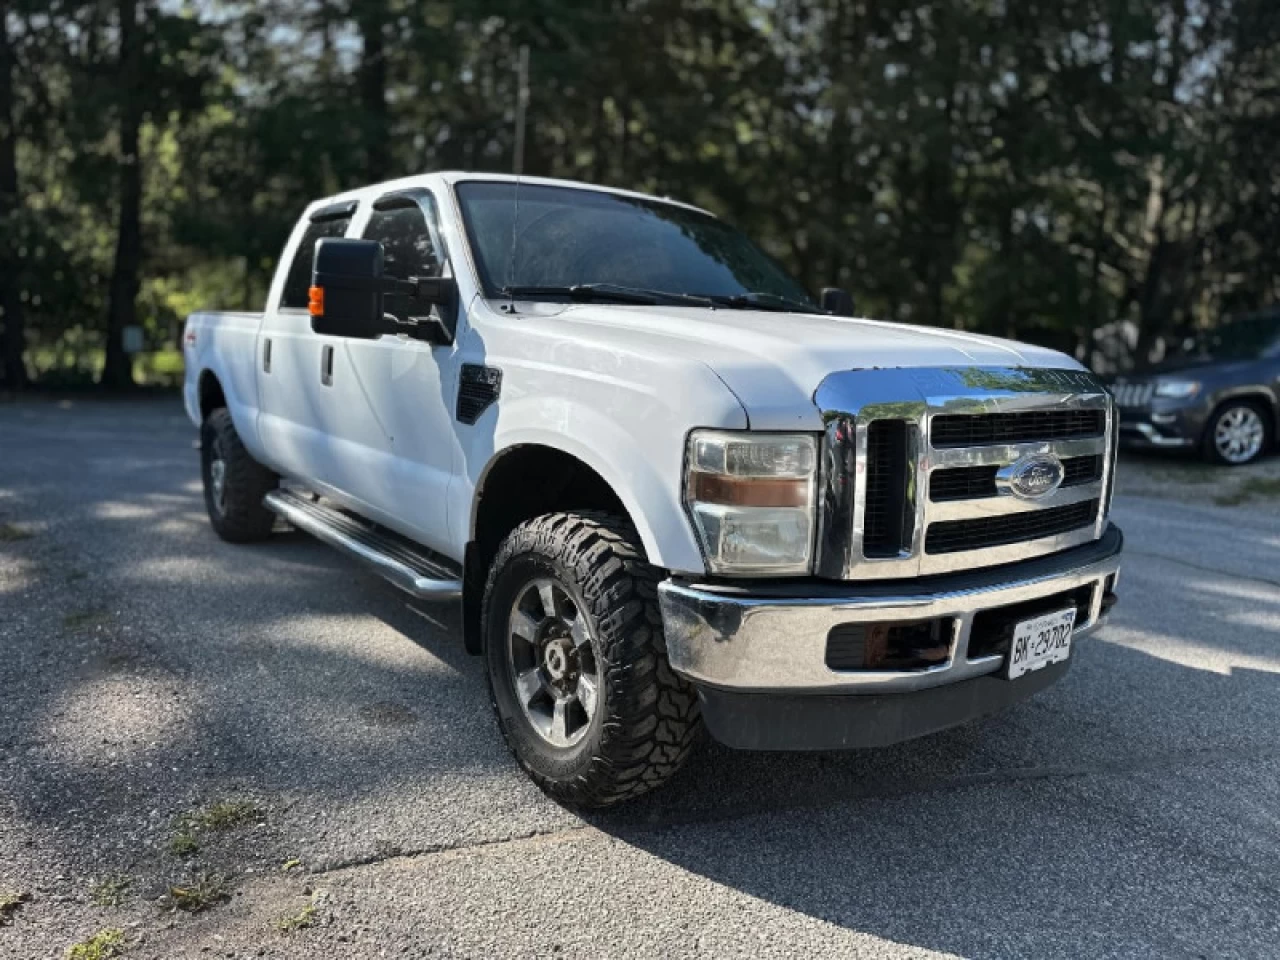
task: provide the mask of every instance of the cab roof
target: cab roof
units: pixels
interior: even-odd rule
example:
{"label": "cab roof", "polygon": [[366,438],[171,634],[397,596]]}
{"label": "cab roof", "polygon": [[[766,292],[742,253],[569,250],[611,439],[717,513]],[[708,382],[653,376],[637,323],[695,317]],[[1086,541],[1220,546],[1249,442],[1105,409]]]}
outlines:
{"label": "cab roof", "polygon": [[520,183],[524,185],[539,185],[608,193],[617,195],[666,203],[713,216],[708,210],[668,197],[661,197],[634,191],[578,181],[488,172],[441,171],[415,175],[370,185],[328,196],[315,201],[306,208],[308,214],[314,209],[338,202],[353,200],[365,200],[393,191],[444,184],[451,187],[457,183],[471,181]]}

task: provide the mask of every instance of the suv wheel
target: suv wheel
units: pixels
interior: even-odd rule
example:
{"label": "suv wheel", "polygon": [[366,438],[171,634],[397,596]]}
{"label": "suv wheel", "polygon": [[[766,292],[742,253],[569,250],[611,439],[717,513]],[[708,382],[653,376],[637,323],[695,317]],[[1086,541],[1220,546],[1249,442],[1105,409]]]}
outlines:
{"label": "suv wheel", "polygon": [[236,432],[231,416],[225,408],[218,408],[207,417],[201,428],[201,461],[205,503],[212,527],[221,538],[230,542],[250,542],[265,539],[272,531],[275,515],[262,504],[263,497],[278,485],[278,477],[251,457]]}
{"label": "suv wheel", "polygon": [[1228,402],[1216,410],[1207,426],[1204,440],[1206,453],[1212,461],[1232,465],[1243,465],[1256,459],[1272,444],[1271,425],[1266,411],[1257,402],[1246,400]]}
{"label": "suv wheel", "polygon": [[504,540],[491,567],[485,593],[483,633],[492,703],[508,746],[524,770],[555,800],[588,807],[602,807],[639,795],[667,781],[688,757],[701,727],[697,694],[668,664],[657,602],[658,571],[645,562],[638,537],[629,523],[611,515],[561,513],[544,516],[520,525]]}

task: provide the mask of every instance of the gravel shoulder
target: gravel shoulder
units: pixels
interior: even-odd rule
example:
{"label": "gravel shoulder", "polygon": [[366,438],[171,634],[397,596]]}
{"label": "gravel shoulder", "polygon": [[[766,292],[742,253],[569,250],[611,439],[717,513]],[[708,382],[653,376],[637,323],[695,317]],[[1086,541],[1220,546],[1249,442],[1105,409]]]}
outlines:
{"label": "gravel shoulder", "polygon": [[[544,798],[508,758],[489,711],[481,662],[463,653],[453,612],[416,606],[316,542],[283,531],[261,546],[233,547],[215,539],[202,512],[192,430],[174,403],[0,405],[0,959],[54,958],[100,930],[122,930],[126,957],[889,957],[1280,956],[1280,745],[1280,510],[1266,497],[1221,507],[1187,464],[1121,464],[1117,513],[1129,550],[1113,623],[1078,650],[1068,678],[1036,699],[992,720],[884,750],[844,754],[742,754],[706,742],[670,788],[618,811],[585,818]],[[4,890],[25,895],[6,909]]]}

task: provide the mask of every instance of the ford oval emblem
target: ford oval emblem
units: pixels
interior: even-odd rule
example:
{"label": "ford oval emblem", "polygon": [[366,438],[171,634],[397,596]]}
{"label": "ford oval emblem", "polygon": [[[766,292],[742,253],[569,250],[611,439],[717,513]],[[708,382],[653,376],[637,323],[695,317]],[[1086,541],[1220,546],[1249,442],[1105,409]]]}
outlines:
{"label": "ford oval emblem", "polygon": [[1052,454],[1032,454],[1021,458],[997,472],[996,482],[998,488],[1020,498],[1032,500],[1046,496],[1057,490],[1063,481],[1065,473],[1061,460]]}

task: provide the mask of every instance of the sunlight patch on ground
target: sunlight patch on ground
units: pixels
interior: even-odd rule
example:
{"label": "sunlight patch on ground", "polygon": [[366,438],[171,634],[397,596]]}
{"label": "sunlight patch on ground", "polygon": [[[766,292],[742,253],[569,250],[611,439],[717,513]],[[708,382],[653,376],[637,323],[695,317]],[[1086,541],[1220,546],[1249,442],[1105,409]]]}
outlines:
{"label": "sunlight patch on ground", "polygon": [[138,502],[104,501],[95,505],[92,510],[92,514],[95,518],[105,520],[141,520],[154,518],[158,508],[146,506]]}
{"label": "sunlight patch on ground", "polygon": [[[150,752],[171,749],[173,742],[185,738],[190,727],[188,710],[173,696],[171,681],[124,674],[95,677],[67,691],[53,703],[48,715],[48,726],[42,739],[50,756],[58,760],[91,766],[107,766],[144,759]],[[106,670],[128,670],[128,663],[107,658],[94,666]]]}
{"label": "sunlight patch on ground", "polygon": [[1208,579],[1187,585],[1190,589],[1206,594],[1226,598],[1235,601],[1245,601],[1250,604],[1258,604],[1273,607],[1280,606],[1280,589],[1264,584],[1250,581],[1217,579]]}
{"label": "sunlight patch on ground", "polygon": [[1099,638],[1102,642],[1136,651],[1160,660],[1197,670],[1227,676],[1236,670],[1276,673],[1280,675],[1280,652],[1275,656],[1263,656],[1201,644],[1181,638],[1111,625]]}

